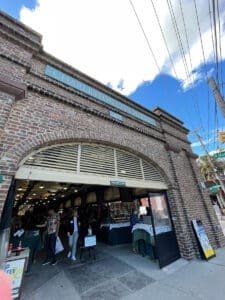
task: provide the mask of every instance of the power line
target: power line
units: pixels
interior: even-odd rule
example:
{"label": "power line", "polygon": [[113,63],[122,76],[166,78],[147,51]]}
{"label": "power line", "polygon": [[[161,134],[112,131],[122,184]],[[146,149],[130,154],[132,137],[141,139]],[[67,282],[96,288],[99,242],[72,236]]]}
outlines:
{"label": "power line", "polygon": [[[222,54],[221,39],[221,29],[220,16],[219,7],[218,0],[217,1],[217,14],[218,22],[219,38],[219,49],[220,61],[222,61]],[[220,69],[221,83],[222,93],[224,96],[223,85],[223,75],[222,64],[220,64]]]}
{"label": "power line", "polygon": [[157,62],[157,61],[151,46],[144,29],[140,19],[134,6],[132,2],[132,0],[129,0],[131,6],[133,10],[138,22],[145,39],[146,42],[149,50],[153,58],[159,72],[160,74],[161,70],[158,63]]}
{"label": "power line", "polygon": [[185,72],[188,79],[189,77],[188,67],[187,64],[183,47],[182,42],[179,31],[178,26],[176,21],[176,17],[175,17],[172,5],[170,0],[167,0],[167,3],[172,22],[175,32],[177,38],[178,44],[180,50],[181,56],[184,64]]}
{"label": "power line", "polygon": [[198,29],[200,37],[202,51],[204,64],[205,68],[206,66],[206,62],[204,50],[203,44],[201,31],[200,26],[200,24],[198,16],[198,12],[196,2],[196,0],[194,0],[194,4],[195,10],[197,21]]}
{"label": "power line", "polygon": [[166,47],[168,54],[170,59],[171,65],[174,71],[174,73],[177,79],[178,79],[178,78],[175,67],[173,61],[171,54],[169,50],[167,42],[162,28],[157,12],[155,8],[155,6],[153,2],[153,0],[150,0],[155,14],[158,24],[160,28],[161,33]]}
{"label": "power line", "polygon": [[[189,72],[187,63],[184,50],[182,41],[179,30],[174,13],[172,4],[170,0],[167,0],[167,4],[169,9],[170,16],[172,21],[172,23],[176,36],[178,43],[179,49],[184,66],[185,71],[187,78],[193,86],[193,81],[191,77]],[[201,127],[203,127],[203,125],[199,107],[198,105],[198,101],[194,101],[194,106],[196,110],[196,112],[199,117],[199,119]],[[188,51],[189,53],[190,51],[190,47],[189,47]],[[184,24],[185,28],[186,28],[185,23],[184,21]],[[192,90],[193,96],[195,96],[193,92]],[[187,34],[187,30],[186,30],[186,34]],[[189,41],[188,44],[189,46]]]}
{"label": "power line", "polygon": [[[182,19],[185,33],[185,37],[187,45],[189,57],[190,63],[191,71],[191,73],[193,69],[193,65],[192,63],[190,47],[188,37],[186,25],[183,11],[182,4],[181,0],[179,0],[180,7]],[[198,101],[198,97],[196,97],[196,104],[195,102],[196,106],[197,114],[199,115],[200,123],[201,127],[203,127],[203,124],[200,112]],[[192,80],[192,84],[193,86],[193,82]],[[194,92],[193,94],[195,95]],[[208,101],[209,103],[209,98]]]}

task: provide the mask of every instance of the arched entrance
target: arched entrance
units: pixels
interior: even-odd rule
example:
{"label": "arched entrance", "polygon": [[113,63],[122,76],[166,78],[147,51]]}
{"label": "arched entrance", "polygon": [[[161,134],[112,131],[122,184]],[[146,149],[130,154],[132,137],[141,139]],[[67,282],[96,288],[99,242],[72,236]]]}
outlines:
{"label": "arched entrance", "polygon": [[[110,244],[131,242],[129,217],[133,209],[138,209],[142,217],[139,228],[141,233],[144,231],[153,236],[151,242],[159,260],[160,268],[180,257],[178,246],[166,195],[167,183],[162,173],[156,165],[128,151],[102,144],[82,142],[66,143],[46,147],[33,152],[21,162],[15,176],[17,183],[17,194],[15,206],[19,207],[22,214],[28,207],[39,206],[45,207],[52,204],[58,205],[61,211],[72,208],[84,210],[88,207],[94,211],[103,204],[107,209],[109,215],[112,220],[112,225],[98,224],[99,234],[102,241]],[[142,238],[149,239],[145,234]],[[111,229],[115,229],[112,236]]]}

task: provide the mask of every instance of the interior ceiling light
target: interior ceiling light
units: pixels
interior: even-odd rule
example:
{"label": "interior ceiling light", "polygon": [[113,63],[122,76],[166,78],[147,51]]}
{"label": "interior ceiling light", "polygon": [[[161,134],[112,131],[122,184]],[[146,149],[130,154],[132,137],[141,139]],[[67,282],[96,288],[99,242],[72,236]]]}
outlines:
{"label": "interior ceiling light", "polygon": [[76,189],[73,191],[76,193],[79,191]]}
{"label": "interior ceiling light", "polygon": [[33,196],[36,196],[36,193],[33,193]]}
{"label": "interior ceiling light", "polygon": [[65,197],[65,195],[61,195],[61,197]]}
{"label": "interior ceiling light", "polygon": [[39,189],[44,189],[44,186],[42,184],[40,187],[39,185]]}
{"label": "interior ceiling light", "polygon": [[65,187],[62,189],[66,190],[69,188]]}
{"label": "interior ceiling light", "polygon": [[20,188],[18,188],[18,191],[22,191],[23,190],[20,186]]}

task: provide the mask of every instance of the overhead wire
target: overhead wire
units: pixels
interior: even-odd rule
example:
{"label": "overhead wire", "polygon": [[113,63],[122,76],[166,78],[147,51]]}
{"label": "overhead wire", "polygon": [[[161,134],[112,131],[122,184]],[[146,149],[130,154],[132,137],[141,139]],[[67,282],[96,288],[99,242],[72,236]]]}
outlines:
{"label": "overhead wire", "polygon": [[173,64],[173,60],[170,52],[169,49],[164,33],[159,19],[155,6],[153,0],[150,0],[152,5],[153,9],[155,15],[160,29],[162,37],[163,37],[164,43],[166,47],[168,55],[169,55],[170,62],[175,75],[178,80],[179,80],[177,74],[174,63]]}
{"label": "overhead wire", "polygon": [[[216,78],[217,84],[219,87],[219,66],[218,51],[218,47],[217,30],[217,24],[216,15],[217,17],[216,10],[216,1],[213,0],[212,3],[212,10],[213,20],[214,38],[215,57],[216,73]],[[215,100],[214,114],[215,118],[214,119],[217,135],[218,135],[218,118],[217,105]],[[217,140],[218,142],[218,139]]]}
{"label": "overhead wire", "polygon": [[134,6],[132,0],[129,0],[129,2],[132,8],[138,22],[144,37],[147,44],[149,50],[152,56],[156,66],[160,74],[161,70],[157,61],[154,53],[147,36],[140,19]]}
{"label": "overhead wire", "polygon": [[[189,58],[191,70],[193,70],[193,67],[191,55],[190,46],[188,38],[187,27],[186,29],[186,24],[183,11],[182,4],[181,0],[179,0],[180,9],[182,18],[183,26],[184,26],[185,38],[187,46],[187,47]],[[195,104],[197,112],[198,116],[199,114],[200,125],[203,129],[203,124],[201,115],[198,100],[198,96],[196,93],[196,99]],[[192,81],[192,86],[194,86],[193,80],[190,78]],[[195,98],[195,95],[193,92],[194,96]],[[189,72],[192,73],[192,72],[193,71]],[[189,76],[191,77],[190,74]]]}
{"label": "overhead wire", "polygon": [[[217,15],[218,23],[219,39],[219,50],[220,62],[222,62],[222,53],[221,38],[221,25],[220,18],[219,5],[218,0],[216,1]],[[224,83],[223,82],[223,72],[222,63],[220,65],[220,76],[221,76],[220,80],[221,80],[220,82],[223,96],[224,96],[224,92],[223,87]]]}
{"label": "overhead wire", "polygon": [[[167,0],[167,3],[171,19],[172,23],[176,36],[178,44],[179,49],[184,66],[184,68],[188,81],[189,79],[189,84],[192,84],[193,87],[193,81],[190,74],[186,58],[184,49],[178,26],[176,20],[175,14],[174,13],[173,6],[170,0]],[[195,109],[198,116],[201,128],[203,128],[203,125],[199,107],[197,101],[195,101],[194,104]],[[189,50],[188,52],[190,52],[190,48],[189,46]],[[192,93],[194,96],[193,90]],[[189,45],[189,43],[187,44]],[[185,26],[185,23],[184,24]],[[187,34],[187,31],[186,32]]]}

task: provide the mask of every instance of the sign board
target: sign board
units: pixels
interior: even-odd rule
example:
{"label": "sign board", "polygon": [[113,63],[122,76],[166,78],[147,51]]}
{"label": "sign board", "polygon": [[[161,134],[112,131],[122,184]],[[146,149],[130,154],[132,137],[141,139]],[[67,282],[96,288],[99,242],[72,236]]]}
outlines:
{"label": "sign board", "polygon": [[214,158],[225,158],[225,151],[221,151],[223,152],[218,152],[214,154],[213,155]]}
{"label": "sign board", "polygon": [[110,181],[110,185],[113,186],[126,186],[126,183],[122,181]]}
{"label": "sign board", "polygon": [[1,184],[4,180],[3,179],[3,175],[0,175],[0,182]]}
{"label": "sign board", "polygon": [[20,291],[22,283],[23,275],[25,264],[25,258],[20,259],[14,260],[13,260],[6,262],[5,267],[5,272],[9,274],[12,280],[12,288],[13,298],[18,298],[20,294]]}
{"label": "sign board", "polygon": [[205,259],[207,260],[215,256],[215,253],[210,243],[207,235],[204,228],[202,223],[201,220],[192,220],[192,224],[195,234],[197,238],[200,249]]}
{"label": "sign board", "polygon": [[96,246],[96,235],[89,235],[91,236],[86,236],[84,239],[84,247],[92,247]]}

